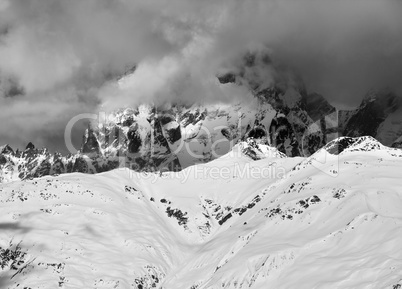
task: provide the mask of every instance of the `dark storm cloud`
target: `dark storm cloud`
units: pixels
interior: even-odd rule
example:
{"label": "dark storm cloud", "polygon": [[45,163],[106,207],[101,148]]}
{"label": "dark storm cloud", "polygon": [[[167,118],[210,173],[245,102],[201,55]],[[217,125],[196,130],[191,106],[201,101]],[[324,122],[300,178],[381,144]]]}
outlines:
{"label": "dark storm cloud", "polygon": [[301,73],[310,89],[323,93],[332,103],[353,106],[359,104],[362,96],[371,88],[383,86],[389,86],[401,93],[402,57],[402,40],[400,36],[402,32],[402,20],[400,16],[402,12],[402,1],[324,1],[319,3],[311,2],[315,5],[304,9],[300,6],[296,9],[300,18],[295,20],[293,33],[286,34],[278,41],[273,41],[272,46],[278,59],[294,67]]}
{"label": "dark storm cloud", "polygon": [[[11,1],[0,0],[0,85],[0,143],[9,143],[22,147],[29,141],[34,141],[38,145],[49,145],[49,139],[59,139],[56,143],[61,143],[65,125],[73,116],[83,112],[96,111],[98,104],[97,91],[104,81],[121,73],[146,57],[160,57],[175,49],[176,43],[169,42],[160,30],[157,23],[160,12],[156,10],[157,5],[151,5],[152,1],[139,3],[120,1],[61,1],[43,0],[23,1],[15,0]],[[16,86],[23,89],[23,97],[8,98],[10,91],[10,80],[16,82]],[[168,4],[162,3],[161,8]]]}
{"label": "dark storm cloud", "polygon": [[[222,1],[220,5],[215,5],[215,14],[209,18],[209,24],[201,27],[193,26],[191,22],[186,28],[191,30],[193,37],[177,50],[158,60],[148,59],[141,63],[136,75],[119,87],[113,84],[101,91],[101,99],[107,103],[114,103],[118,106],[131,101],[140,102],[149,99],[155,101],[185,98],[190,101],[196,99],[227,101],[245,93],[234,88],[224,92],[214,81],[213,76],[228,59],[234,60],[246,51],[263,49],[269,51],[274,63],[273,67],[261,67],[267,71],[262,74],[268,82],[283,71],[276,71],[276,67],[286,67],[299,73],[303,78],[309,91],[322,93],[333,104],[342,107],[352,107],[358,105],[368,89],[386,86],[401,92],[402,58],[402,16],[402,1],[357,0],[353,1],[339,0],[296,0],[276,1],[256,0],[254,1]],[[195,23],[201,22],[205,15],[200,15],[193,18]],[[175,32],[179,35],[183,32],[176,28]],[[122,103],[114,101],[120,99]]]}
{"label": "dark storm cloud", "polygon": [[372,87],[387,85],[400,89],[401,85],[402,65],[402,20],[400,16],[402,12],[402,1],[392,1],[358,0],[352,1],[340,0],[330,1],[323,0],[299,1],[258,1],[239,2],[233,3],[230,23],[228,29],[221,31],[218,36],[219,40],[217,53],[234,50],[230,47],[243,48],[244,44],[255,43],[263,43],[271,50],[273,60],[278,64],[284,64],[299,72],[304,79],[310,91],[316,91],[322,93],[333,103],[346,105],[357,105],[363,95]]}
{"label": "dark storm cloud", "polygon": [[[11,81],[24,92],[7,97],[4,88],[0,100],[0,141],[20,144],[33,140],[43,144],[60,142],[67,121],[76,114],[133,105],[146,101],[157,103],[173,101],[230,101],[249,96],[246,89],[230,85],[220,86],[215,77],[221,67],[248,50],[263,49],[268,50],[275,65],[261,73],[268,84],[275,76],[277,66],[287,66],[301,74],[309,90],[322,93],[334,104],[346,106],[357,105],[365,92],[372,87],[387,85],[400,90],[399,78],[402,74],[401,1],[353,0],[292,0],[278,1],[256,0],[251,1],[231,0],[150,0],[144,1],[110,0],[59,1],[53,0],[0,0],[0,81],[4,84]],[[111,80],[134,65],[138,65],[135,74],[117,83]]]}

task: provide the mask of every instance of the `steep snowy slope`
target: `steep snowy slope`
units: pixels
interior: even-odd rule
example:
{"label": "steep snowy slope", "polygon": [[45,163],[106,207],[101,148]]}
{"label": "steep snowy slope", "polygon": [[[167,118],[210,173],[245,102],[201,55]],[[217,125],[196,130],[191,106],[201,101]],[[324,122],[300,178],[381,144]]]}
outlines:
{"label": "steep snowy slope", "polygon": [[174,289],[223,288],[401,288],[402,280],[402,181],[400,173],[402,166],[402,150],[384,147],[372,138],[343,138],[332,142],[309,158],[288,158],[274,148],[256,142],[240,143],[229,153],[209,163],[190,167],[180,172],[150,173],[138,173],[124,168],[96,175],[87,175],[76,173],[25,181],[16,181],[0,186],[0,288],[170,288]]}

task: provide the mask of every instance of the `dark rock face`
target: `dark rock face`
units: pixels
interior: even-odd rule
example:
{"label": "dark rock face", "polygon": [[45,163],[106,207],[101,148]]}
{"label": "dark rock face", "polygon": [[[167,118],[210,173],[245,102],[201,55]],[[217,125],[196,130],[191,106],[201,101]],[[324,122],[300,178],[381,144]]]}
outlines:
{"label": "dark rock face", "polygon": [[1,154],[14,154],[14,151],[8,144],[6,145],[2,147],[1,146],[0,153]]}
{"label": "dark rock face", "polygon": [[338,112],[338,128],[342,135],[344,134],[346,127],[351,117],[359,111],[357,110],[348,111],[346,110],[341,110],[339,111]]}
{"label": "dark rock face", "polygon": [[260,139],[266,137],[267,137],[267,133],[265,129],[263,127],[259,127],[257,126],[249,131],[248,136],[248,137],[253,138]]}
{"label": "dark rock face", "polygon": [[229,83],[235,83],[236,81],[236,76],[232,73],[228,73],[223,75],[217,76],[220,83],[224,84]]}
{"label": "dark rock face", "polygon": [[0,166],[2,166],[6,164],[7,162],[7,161],[6,157],[2,154],[0,154]]}
{"label": "dark rock face", "polygon": [[221,133],[225,138],[229,140],[233,140],[234,138],[234,136],[230,130],[231,129],[226,128],[222,128],[224,129],[221,129]]}
{"label": "dark rock face", "polygon": [[51,170],[50,172],[52,166],[49,160],[44,160],[38,167],[38,168],[32,176],[34,178],[35,178],[43,176],[50,175],[51,174]]}
{"label": "dark rock face", "polygon": [[57,155],[55,155],[55,157],[52,168],[52,173],[51,171],[50,175],[54,174],[57,175],[62,173],[66,171],[66,167],[61,158]]}
{"label": "dark rock face", "polygon": [[313,121],[317,121],[326,116],[336,111],[336,109],[331,105],[329,103],[323,96],[317,93],[312,93],[305,97],[303,98],[303,102],[306,108],[307,113]]}
{"label": "dark rock face", "polygon": [[287,118],[282,116],[278,116],[280,117],[275,117],[272,121],[270,129],[271,144],[283,153],[289,156],[299,156],[300,154],[298,141],[295,134],[292,126],[289,122]]}
{"label": "dark rock face", "polygon": [[[402,98],[387,90],[381,91],[371,91],[367,94],[359,108],[353,113],[347,121],[342,135],[353,137],[366,136],[378,137],[380,125],[392,114],[396,112],[397,110],[402,108]],[[396,135],[395,139],[389,143],[383,143],[386,145],[392,145],[392,142],[401,135]],[[382,127],[383,131],[390,128]],[[399,126],[402,132],[402,122]],[[402,116],[400,116],[401,122],[402,120]]]}
{"label": "dark rock face", "polygon": [[184,127],[188,126],[190,124],[195,124],[199,122],[200,121],[204,120],[207,115],[207,111],[204,109],[203,111],[201,108],[197,108],[194,112],[192,111],[187,111],[180,117],[180,121]]}
{"label": "dark rock face", "polygon": [[341,153],[356,141],[356,139],[348,137],[346,137],[332,142],[326,145],[325,149],[330,153],[334,155],[338,155]]}
{"label": "dark rock face", "polygon": [[130,129],[127,135],[127,136],[129,143],[128,147],[129,153],[138,153],[142,143],[141,139],[136,130],[133,128],[134,129]]}
{"label": "dark rock face", "polygon": [[166,125],[172,122],[175,122],[175,118],[170,114],[163,114],[160,116],[158,116],[159,121],[162,126]]}
{"label": "dark rock face", "polygon": [[378,141],[374,138],[369,136],[362,137],[354,138],[347,137],[343,137],[330,142],[323,148],[331,154],[338,155],[346,151],[350,152],[363,151],[372,151],[381,149],[383,145]]}
{"label": "dark rock face", "polygon": [[282,112],[286,114],[289,113],[290,109],[285,105],[283,99],[280,97],[285,93],[280,88],[276,87],[269,87],[257,92],[256,96],[262,100],[262,101],[267,102],[276,110],[280,112]]}
{"label": "dark rock face", "polygon": [[27,150],[31,150],[35,149],[35,146],[30,142],[29,142],[26,147],[26,152]]}
{"label": "dark rock face", "polygon": [[182,135],[181,134],[180,126],[178,123],[174,122],[174,124],[177,126],[169,129],[165,129],[166,133],[166,137],[168,142],[172,144],[181,139]]}
{"label": "dark rock face", "polygon": [[398,141],[395,141],[391,146],[391,147],[396,148],[401,148],[402,150],[402,140]]}
{"label": "dark rock face", "polygon": [[82,152],[85,154],[98,154],[100,153],[100,149],[96,134],[95,133],[93,129],[89,128],[87,131],[86,135],[84,137]]}
{"label": "dark rock face", "polygon": [[83,157],[80,156],[76,158],[72,168],[72,172],[76,172],[89,173],[88,169],[88,165],[86,161]]}

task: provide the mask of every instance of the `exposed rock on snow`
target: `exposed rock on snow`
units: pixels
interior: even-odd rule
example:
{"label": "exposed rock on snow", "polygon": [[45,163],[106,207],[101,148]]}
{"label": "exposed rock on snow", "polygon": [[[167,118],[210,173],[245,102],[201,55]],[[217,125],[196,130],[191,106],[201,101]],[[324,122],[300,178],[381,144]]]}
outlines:
{"label": "exposed rock on snow", "polygon": [[[8,183],[0,185],[0,288],[173,288],[368,288],[397,288],[401,285],[402,257],[402,182],[400,175],[402,164],[402,150],[384,147],[372,138],[343,138],[333,142],[309,158],[289,158],[263,142],[250,139],[235,146],[231,152],[209,163],[189,167],[179,172],[139,173],[125,168],[94,175],[76,173]],[[326,151],[333,152],[321,168],[311,162]],[[335,176],[326,172],[336,168],[339,173]],[[284,170],[278,178],[277,170]]]}

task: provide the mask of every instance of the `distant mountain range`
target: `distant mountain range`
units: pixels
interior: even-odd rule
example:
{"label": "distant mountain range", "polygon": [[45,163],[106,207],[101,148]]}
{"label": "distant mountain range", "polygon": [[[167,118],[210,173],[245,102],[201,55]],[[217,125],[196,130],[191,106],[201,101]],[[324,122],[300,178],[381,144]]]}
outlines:
{"label": "distant mountain range", "polygon": [[[81,150],[76,154],[65,156],[58,154],[51,154],[45,149],[37,149],[30,143],[24,151],[15,151],[7,145],[0,147],[0,182],[73,172],[94,173],[107,171],[120,166],[128,167],[138,171],[180,170],[194,164],[208,162],[228,152],[233,145],[248,138],[261,139],[288,156],[309,156],[333,139],[342,136],[372,136],[386,146],[402,147],[402,98],[388,90],[371,90],[364,98],[357,110],[349,111],[336,110],[321,94],[307,92],[302,81],[295,76],[276,79],[274,83],[257,82],[250,76],[257,63],[270,62],[262,55],[247,54],[237,68],[217,75],[220,85],[242,85],[248,87],[254,96],[253,103],[218,104],[208,105],[195,104],[191,106],[178,104],[168,104],[161,107],[144,104],[134,108],[123,108],[110,115],[105,122],[91,125],[85,133]],[[135,77],[135,69],[119,79],[119,83],[130,77]]]}

